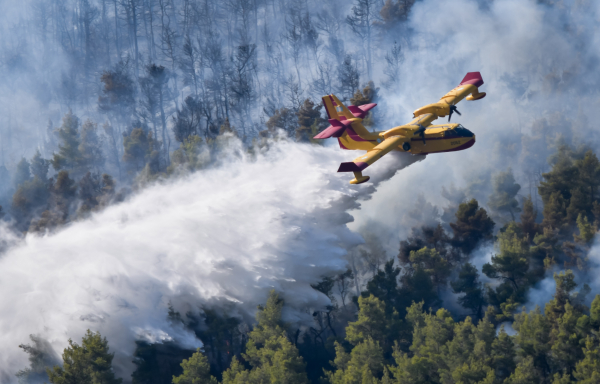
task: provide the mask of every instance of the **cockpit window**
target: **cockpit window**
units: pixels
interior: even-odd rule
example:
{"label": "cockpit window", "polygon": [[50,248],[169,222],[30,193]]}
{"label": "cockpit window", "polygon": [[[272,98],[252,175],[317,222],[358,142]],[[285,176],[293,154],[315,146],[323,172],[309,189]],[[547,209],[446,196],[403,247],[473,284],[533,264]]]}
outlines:
{"label": "cockpit window", "polygon": [[450,138],[455,137],[459,137],[459,134],[454,130],[456,129],[452,129],[450,130],[446,130],[444,133],[444,137]]}
{"label": "cockpit window", "polygon": [[459,124],[459,125],[455,127],[456,128],[450,130],[446,130],[444,133],[444,137],[448,138],[459,137],[473,137],[474,135],[473,133]]}
{"label": "cockpit window", "polygon": [[459,126],[456,127],[455,130],[461,137],[473,137],[474,135],[471,131],[459,125]]}

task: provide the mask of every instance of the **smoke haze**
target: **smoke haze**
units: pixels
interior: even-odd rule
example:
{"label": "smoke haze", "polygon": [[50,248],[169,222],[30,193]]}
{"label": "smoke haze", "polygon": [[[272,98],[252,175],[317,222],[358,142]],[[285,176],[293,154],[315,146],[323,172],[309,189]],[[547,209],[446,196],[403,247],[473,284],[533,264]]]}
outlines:
{"label": "smoke haze", "polygon": [[[390,257],[396,257],[399,241],[409,235],[412,227],[441,222],[444,207],[454,204],[441,196],[442,187],[457,186],[467,198],[476,197],[484,207],[490,193],[492,173],[512,168],[525,196],[531,193],[538,204],[536,183],[549,167],[546,161],[552,145],[539,149],[534,144],[562,138],[570,143],[597,147],[600,130],[592,124],[598,105],[596,61],[600,46],[600,32],[597,28],[600,5],[591,1],[565,1],[578,4],[571,15],[534,1],[423,0],[415,4],[402,36],[404,61],[399,86],[380,90],[378,131],[407,122],[416,108],[436,101],[470,71],[481,71],[488,96],[479,102],[461,102],[456,120],[476,134],[478,143],[467,151],[420,157],[387,156],[364,173],[372,177],[371,183],[351,187],[348,175],[335,173],[340,162],[349,161],[357,154],[328,145],[324,147],[279,141],[253,159],[247,157],[241,143],[233,139],[231,152],[220,165],[174,181],[154,184],[123,202],[50,235],[20,238],[1,225],[0,230],[0,259],[0,369],[2,381],[15,381],[14,373],[27,365],[27,356],[17,347],[35,333],[49,342],[59,355],[70,337],[77,342],[88,327],[108,338],[120,378],[129,376],[134,367],[131,362],[136,340],[173,341],[189,349],[203,345],[192,332],[167,320],[168,305],[182,313],[200,313],[204,304],[225,307],[234,315],[250,320],[258,303],[262,303],[274,287],[286,301],[285,321],[301,324],[312,319],[310,309],[326,307],[330,299],[310,287],[323,277],[346,271],[349,250],[364,242],[371,233]],[[83,116],[103,119],[94,105],[101,88],[97,78],[117,57],[90,72],[85,103],[64,91],[73,63],[51,44],[43,51],[39,39],[20,41],[10,28],[34,25],[23,20],[44,0],[3,4],[3,68],[7,73],[0,82],[2,162],[12,170],[22,155],[30,156],[38,147],[53,151],[46,128],[48,118],[56,123],[70,107]],[[373,72],[376,85],[383,83],[384,57],[397,37],[385,36],[377,42]],[[338,34],[343,44],[365,69],[353,36],[344,25]],[[545,280],[530,293],[530,302],[544,303],[555,288]],[[260,107],[251,110],[254,128],[248,128],[250,139],[266,117]],[[493,250],[489,248],[477,250],[476,263],[479,271]],[[302,78],[313,80],[317,71],[314,63],[298,70]],[[296,73],[288,50],[278,65],[291,73]],[[309,2],[316,16],[336,2]],[[281,107],[292,97],[281,90],[272,107]],[[274,36],[286,27],[274,20],[269,33]],[[305,82],[303,96],[322,96]],[[256,98],[265,102],[278,93],[265,91]],[[246,114],[231,118],[239,127]],[[543,133],[534,130],[537,124],[546,124]],[[269,72],[256,75],[266,82]]]}
{"label": "smoke haze", "polygon": [[[243,152],[238,141],[232,138],[227,160],[217,168],[197,173],[173,183],[149,187],[129,200],[111,207],[83,222],[77,222],[55,234],[41,237],[30,235],[15,244],[8,234],[3,237],[14,244],[1,258],[0,313],[11,315],[0,317],[0,332],[5,336],[0,351],[0,364],[4,377],[9,377],[27,364],[26,356],[17,346],[28,341],[28,334],[35,334],[49,341],[59,355],[70,337],[76,342],[89,327],[107,337],[114,352],[119,375],[127,377],[133,369],[131,362],[136,340],[153,342],[174,341],[184,348],[193,349],[203,345],[192,332],[167,320],[168,304],[181,313],[199,314],[204,304],[222,306],[243,319],[251,321],[257,304],[264,301],[271,288],[281,292],[286,302],[285,320],[294,324],[304,324],[312,320],[310,309],[322,308],[330,303],[326,296],[310,287],[325,276],[346,271],[345,250],[363,242],[360,236],[350,231],[345,225],[353,219],[344,210],[360,206],[356,199],[369,197],[365,190],[348,184],[346,178],[330,171],[345,158],[339,150],[280,141],[254,161],[239,157]],[[382,165],[397,170],[419,158],[408,155],[403,159],[386,159]],[[375,173],[373,178],[381,180],[388,176]]]}

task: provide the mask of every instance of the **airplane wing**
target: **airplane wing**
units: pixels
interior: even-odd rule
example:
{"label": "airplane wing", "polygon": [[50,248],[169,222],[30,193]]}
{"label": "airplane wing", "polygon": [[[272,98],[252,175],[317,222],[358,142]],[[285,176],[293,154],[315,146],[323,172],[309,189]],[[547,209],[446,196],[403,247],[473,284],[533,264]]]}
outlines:
{"label": "airplane wing", "polygon": [[469,100],[478,100],[484,98],[487,94],[484,92],[479,92],[478,88],[485,83],[484,82],[480,73],[481,72],[469,72],[463,79],[460,84],[441,98],[439,102],[427,105],[420,108],[413,112],[415,117],[426,114],[432,114],[438,117],[442,117],[449,116],[449,122],[454,111],[460,115],[455,105],[466,97]]}
{"label": "airplane wing", "polygon": [[397,147],[408,138],[401,136],[394,136],[385,140],[366,153],[356,158],[351,162],[341,163],[338,172],[360,172]]}

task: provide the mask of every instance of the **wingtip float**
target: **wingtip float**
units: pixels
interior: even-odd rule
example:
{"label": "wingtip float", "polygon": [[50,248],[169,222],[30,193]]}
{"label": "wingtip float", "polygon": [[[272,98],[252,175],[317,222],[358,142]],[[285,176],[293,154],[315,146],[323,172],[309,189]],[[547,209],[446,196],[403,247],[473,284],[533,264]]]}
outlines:
{"label": "wingtip float", "polygon": [[[369,180],[369,176],[363,176],[362,171],[389,152],[394,151],[408,152],[414,154],[425,154],[458,151],[472,147],[475,142],[475,136],[472,132],[458,124],[450,124],[451,118],[454,113],[462,115],[457,109],[456,104],[465,98],[469,100],[480,100],[486,96],[486,92],[479,92],[479,87],[485,84],[479,72],[468,72],[459,85],[441,98],[439,102],[427,105],[415,110],[413,120],[407,124],[395,127],[386,131],[378,132],[369,132],[361,123],[371,109],[378,105],[373,103],[359,106],[346,106],[334,95],[323,96],[323,102],[331,125],[314,137],[316,139],[337,138],[341,149],[368,151],[351,162],[342,163],[337,172],[353,172],[355,177],[349,183],[354,184],[360,184]],[[430,125],[435,119],[448,116],[448,124]]]}

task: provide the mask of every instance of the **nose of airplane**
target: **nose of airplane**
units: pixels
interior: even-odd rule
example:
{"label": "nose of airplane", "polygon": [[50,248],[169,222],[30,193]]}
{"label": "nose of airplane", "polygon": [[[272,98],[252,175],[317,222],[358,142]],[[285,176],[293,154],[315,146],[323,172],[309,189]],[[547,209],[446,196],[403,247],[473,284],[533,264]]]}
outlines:
{"label": "nose of airplane", "polygon": [[472,147],[475,144],[476,138],[474,134],[471,139],[472,140],[469,140],[466,144],[465,149],[468,148]]}

